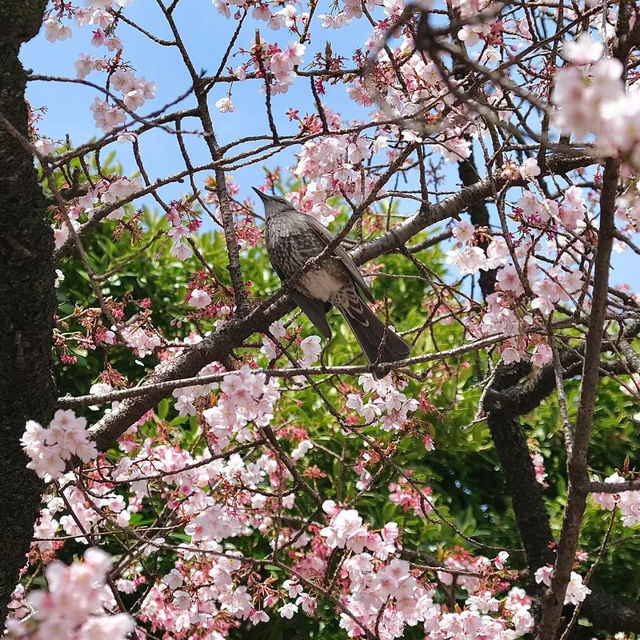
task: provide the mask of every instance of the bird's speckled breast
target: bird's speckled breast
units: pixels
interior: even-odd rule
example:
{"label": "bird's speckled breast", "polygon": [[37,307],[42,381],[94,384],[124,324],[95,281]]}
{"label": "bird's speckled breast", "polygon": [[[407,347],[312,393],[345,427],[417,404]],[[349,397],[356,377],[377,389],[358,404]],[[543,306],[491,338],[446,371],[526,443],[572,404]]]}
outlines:
{"label": "bird's speckled breast", "polygon": [[[307,224],[304,215],[297,212],[277,215],[267,221],[265,232],[265,240],[271,263],[282,280],[292,277],[301,270],[308,260],[320,254],[326,245]],[[322,262],[321,266],[310,270],[302,276],[296,287],[307,296],[324,301],[330,301],[332,294],[350,282],[350,274],[338,258],[330,257]]]}

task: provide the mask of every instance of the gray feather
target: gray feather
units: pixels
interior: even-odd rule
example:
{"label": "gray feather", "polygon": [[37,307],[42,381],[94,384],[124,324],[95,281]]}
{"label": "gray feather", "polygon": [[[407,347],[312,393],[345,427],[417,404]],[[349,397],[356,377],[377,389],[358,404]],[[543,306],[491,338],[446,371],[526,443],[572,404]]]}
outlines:
{"label": "gray feather", "polygon": [[367,305],[357,294],[354,289],[348,296],[344,296],[336,305],[347,321],[367,358],[371,363],[380,362],[391,362],[408,358],[410,351],[410,346],[392,330],[386,327]]}
{"label": "gray feather", "polygon": [[[371,302],[374,302],[374,298],[369,288],[356,265],[350,256],[339,243],[333,250],[347,269],[357,285]],[[336,236],[332,233],[317,220],[311,216],[306,216],[308,224],[325,245],[328,245]]]}
{"label": "gray feather", "polygon": [[317,328],[325,337],[329,339],[333,336],[325,315],[331,305],[326,304],[319,300],[314,300],[309,298],[298,291],[293,290],[289,293],[294,301]]}

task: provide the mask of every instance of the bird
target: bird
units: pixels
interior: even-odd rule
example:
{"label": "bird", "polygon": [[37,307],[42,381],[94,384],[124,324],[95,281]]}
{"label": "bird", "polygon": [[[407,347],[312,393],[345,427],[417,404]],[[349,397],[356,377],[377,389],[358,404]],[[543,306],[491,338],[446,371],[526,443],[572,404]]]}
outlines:
{"label": "bird", "polygon": [[[411,348],[406,342],[380,320],[361,297],[360,293],[373,303],[374,297],[354,262],[345,249],[338,243],[319,264],[312,267],[293,280],[290,294],[294,301],[322,334],[329,339],[333,336],[325,315],[334,305],[345,318],[370,363],[393,362],[407,358]],[[284,282],[298,275],[309,260],[319,255],[336,236],[315,218],[296,209],[283,197],[266,194],[253,186],[265,206],[265,242],[270,261],[279,278]]]}

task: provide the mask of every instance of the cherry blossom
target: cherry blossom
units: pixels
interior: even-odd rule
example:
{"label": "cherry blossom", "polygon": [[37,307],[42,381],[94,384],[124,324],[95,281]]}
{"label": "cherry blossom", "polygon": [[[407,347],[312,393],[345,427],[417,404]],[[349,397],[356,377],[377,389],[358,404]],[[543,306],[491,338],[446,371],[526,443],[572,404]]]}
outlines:
{"label": "cherry blossom", "polygon": [[587,33],[582,33],[574,40],[566,42],[564,46],[563,53],[568,60],[577,64],[586,64],[598,61],[602,56],[604,49],[602,43],[596,41]]}
{"label": "cherry blossom", "polygon": [[[624,491],[619,494],[605,493],[596,493],[592,494],[593,499],[596,504],[602,508],[611,511],[618,507],[622,518],[622,524],[627,527],[636,526],[640,521],[640,492],[636,490]],[[625,478],[616,472],[604,479],[604,483],[625,483]]]}
{"label": "cherry blossom", "polygon": [[540,174],[540,169],[536,158],[529,158],[517,169],[524,180],[532,180]]}
{"label": "cherry blossom", "polygon": [[218,100],[215,104],[216,108],[222,113],[229,113],[234,111],[234,106],[229,97],[225,97]]}
{"label": "cherry blossom", "polygon": [[106,101],[96,98],[90,108],[94,115],[96,126],[102,129],[105,133],[109,133],[116,127],[126,121],[126,115],[123,109],[117,106],[110,106]]}
{"label": "cherry blossom", "polygon": [[534,366],[542,366],[551,362],[553,358],[553,354],[552,350],[550,346],[545,344],[540,344],[535,347],[533,352],[531,361]]}
{"label": "cherry blossom", "polygon": [[46,29],[46,37],[50,42],[54,42],[58,40],[64,40],[72,36],[72,31],[68,26],[64,25],[57,19],[52,17],[46,20],[44,24]]}
{"label": "cherry blossom", "polygon": [[84,555],[83,561],[74,563],[68,566],[57,560],[45,568],[48,591],[39,590],[33,591],[27,596],[27,604],[32,613],[32,618],[24,620],[21,626],[14,625],[12,637],[26,637],[38,639],[57,640],[100,638],[110,638],[114,640],[124,640],[134,629],[135,625],[129,615],[123,613],[112,615],[107,614],[112,607],[113,597],[106,587],[106,576],[112,561],[104,551],[96,548],[88,548]]}
{"label": "cherry blossom", "polygon": [[204,411],[203,415],[210,429],[210,440],[214,449],[219,451],[227,446],[234,436],[239,442],[245,442],[254,438],[255,434],[248,426],[251,421],[260,426],[268,425],[272,417],[273,407],[280,394],[278,380],[271,378],[268,382],[264,373],[255,374],[245,365],[236,373],[229,373],[220,386],[221,393],[217,405]]}
{"label": "cherry blossom", "polygon": [[152,81],[148,81],[143,77],[136,77],[130,70],[118,69],[111,77],[110,81],[113,88],[123,93],[123,101],[126,107],[131,110],[136,110],[143,106],[147,100],[153,99],[158,85]]}
{"label": "cherry blossom", "polygon": [[375,380],[371,374],[360,375],[359,381],[365,394],[370,393],[370,401],[364,404],[361,396],[354,394],[349,394],[347,400],[347,407],[355,409],[369,423],[377,424],[385,431],[399,430],[408,419],[409,414],[416,410],[418,406],[417,401],[404,395],[399,389],[395,387],[388,376],[380,380]]}
{"label": "cherry blossom", "polygon": [[[577,605],[581,603],[591,591],[583,582],[582,576],[572,570],[566,593],[564,603],[569,604]],[[548,565],[539,568],[535,574],[535,578],[536,582],[551,586],[553,573],[553,567]]]}
{"label": "cherry blossom", "polygon": [[132,327],[123,328],[122,335],[128,344],[141,358],[153,352],[155,348],[159,347],[161,343],[160,337],[140,327]]}
{"label": "cherry blossom", "polygon": [[534,466],[536,481],[544,487],[547,487],[546,479],[548,475],[545,470],[544,464],[544,460],[542,456],[539,452],[532,452],[531,455],[531,459]]}
{"label": "cherry blossom", "polygon": [[82,80],[94,70],[95,68],[96,61],[93,55],[81,53],[75,63],[75,66],[77,70],[77,78]]}
{"label": "cherry blossom", "polygon": [[460,243],[464,243],[469,242],[473,239],[475,231],[475,227],[471,224],[463,220],[461,220],[454,226],[452,231],[453,235]]}
{"label": "cherry blossom", "polygon": [[189,297],[189,304],[194,307],[199,308],[204,308],[211,304],[212,301],[210,295],[206,291],[199,289],[193,289]]}
{"label": "cherry blossom", "polygon": [[299,364],[303,367],[308,367],[316,362],[322,350],[320,337],[316,336],[310,336],[302,340],[300,347],[302,351],[302,357]]}
{"label": "cherry blossom", "polygon": [[57,410],[47,429],[32,420],[28,421],[21,442],[23,448],[31,460],[27,466],[48,482],[52,479],[61,477],[65,469],[65,462],[76,456],[85,463],[98,456],[95,443],[89,437],[86,418],[78,417],[70,410]]}
{"label": "cherry blossom", "polygon": [[42,155],[48,155],[55,152],[56,145],[52,139],[44,137],[35,142],[34,145],[38,152]]}

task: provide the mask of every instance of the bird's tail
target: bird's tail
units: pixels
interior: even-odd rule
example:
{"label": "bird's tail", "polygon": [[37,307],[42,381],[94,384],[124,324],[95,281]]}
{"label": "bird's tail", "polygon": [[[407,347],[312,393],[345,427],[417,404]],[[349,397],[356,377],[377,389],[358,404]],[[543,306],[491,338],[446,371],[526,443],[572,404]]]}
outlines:
{"label": "bird's tail", "polygon": [[342,297],[341,301],[336,300],[335,304],[347,321],[367,358],[370,363],[381,362],[391,362],[404,359],[410,354],[410,346],[392,330],[384,325],[381,321],[353,289],[348,295]]}

